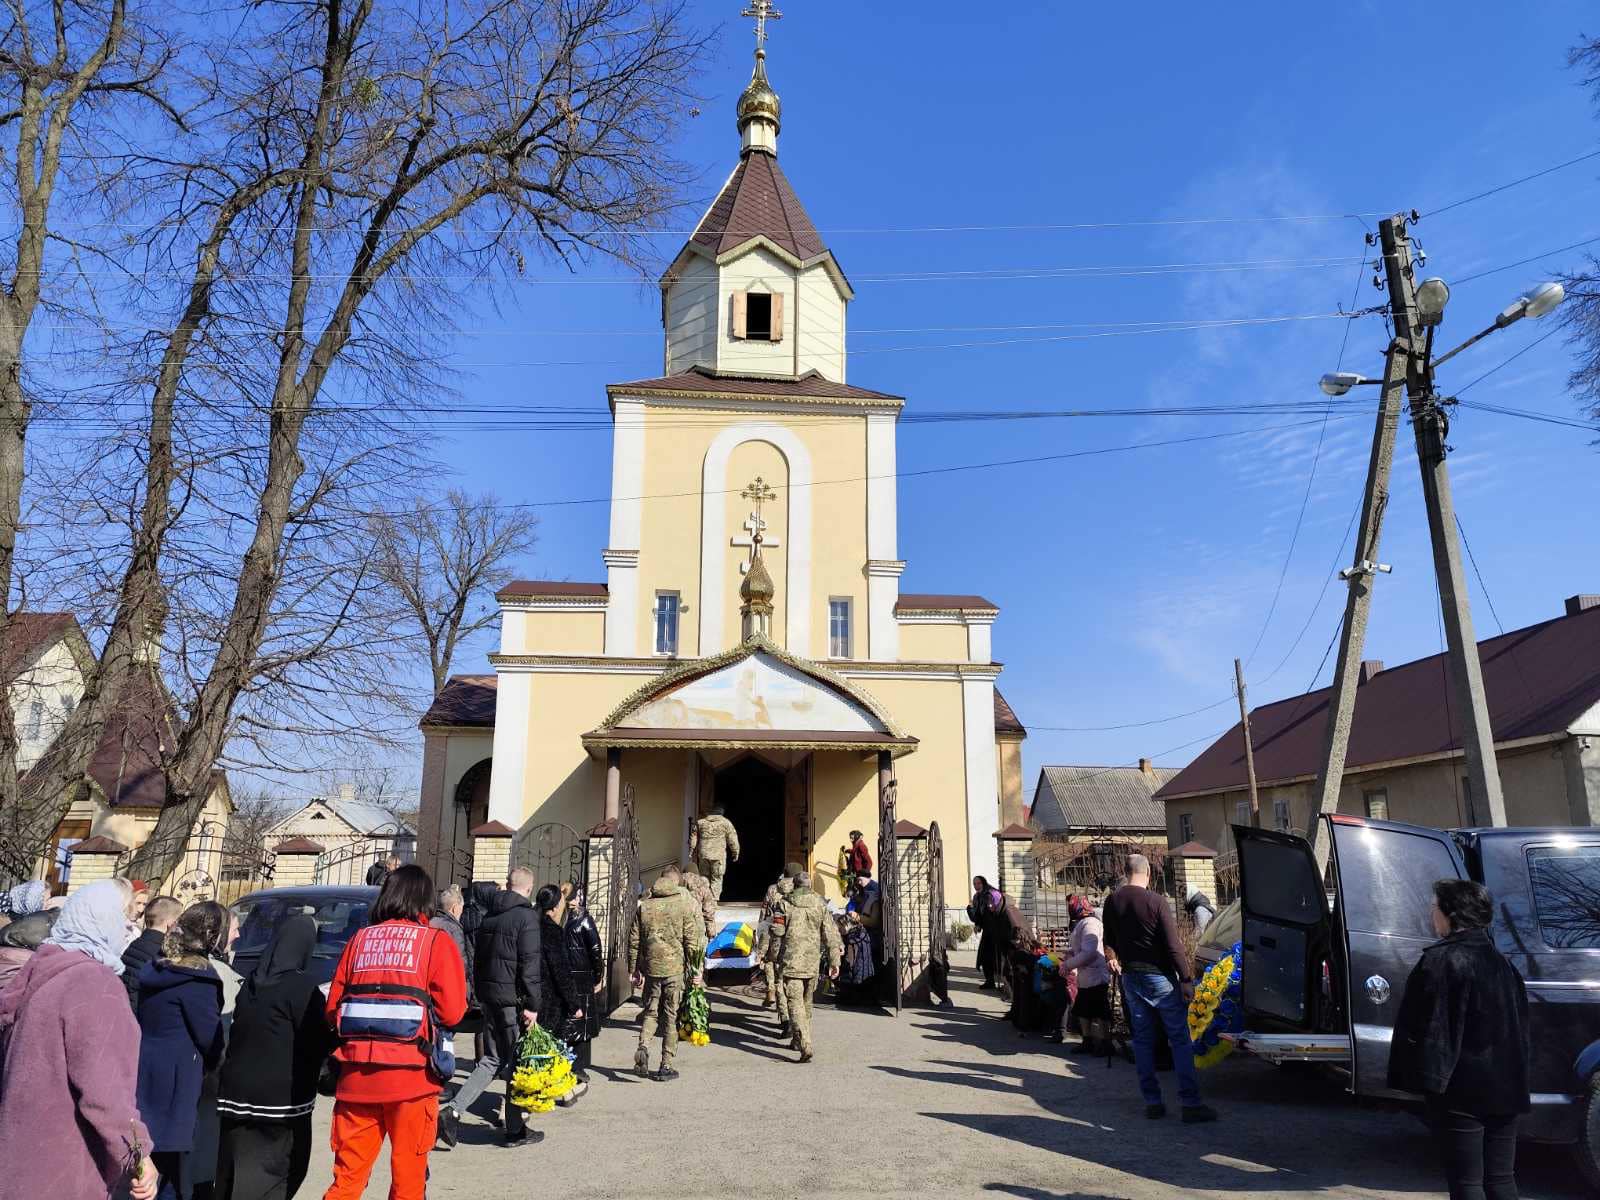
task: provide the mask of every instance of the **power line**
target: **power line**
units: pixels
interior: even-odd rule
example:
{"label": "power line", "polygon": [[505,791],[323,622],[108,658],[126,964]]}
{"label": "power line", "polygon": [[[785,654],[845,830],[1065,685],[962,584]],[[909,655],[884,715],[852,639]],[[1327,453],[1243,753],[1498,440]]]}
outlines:
{"label": "power line", "polygon": [[1458,285],[1473,281],[1532,263],[1562,253],[1587,246],[1600,241],[1600,235],[1593,235],[1581,240],[1501,266],[1478,272],[1453,281]]}
{"label": "power line", "polygon": [[1475,386],[1496,373],[1560,331],[1563,326],[1556,324],[1543,334],[1512,354],[1497,365],[1462,387],[1454,390],[1457,396]]}
{"label": "power line", "polygon": [[1424,217],[1432,217],[1524,184],[1585,161],[1600,157],[1600,148],[1472,195],[1454,201],[1423,214]]}
{"label": "power line", "polygon": [[1589,421],[1557,415],[1480,402],[1461,400],[1458,407],[1500,415],[1550,424],[1562,427],[1581,429],[1600,436],[1600,422]]}
{"label": "power line", "polygon": [[[1300,534],[1320,461],[1327,429],[1327,414],[1329,410],[1325,409],[1295,525],[1293,529],[1267,613],[1245,663],[1247,668],[1253,660],[1263,641],[1275,613]],[[1355,307],[1365,275],[1366,263],[1364,259],[1357,269],[1351,308]],[[1340,371],[1348,346],[1350,323],[1346,323],[1335,369]]]}

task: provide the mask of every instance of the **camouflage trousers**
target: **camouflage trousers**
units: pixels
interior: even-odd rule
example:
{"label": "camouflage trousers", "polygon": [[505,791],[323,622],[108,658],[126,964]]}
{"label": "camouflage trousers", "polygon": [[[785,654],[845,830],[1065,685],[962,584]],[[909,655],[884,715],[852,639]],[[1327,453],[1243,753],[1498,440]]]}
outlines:
{"label": "camouflage trousers", "polygon": [[684,994],[685,982],[682,975],[664,978],[646,977],[639,1043],[643,1049],[659,1034],[662,1041],[661,1066],[668,1065],[674,1056],[678,1041],[678,1014]]}
{"label": "camouflage trousers", "polygon": [[789,1019],[794,1031],[793,1038],[794,1047],[803,1053],[810,1054],[813,1048],[811,1026],[813,997],[818,981],[815,976],[807,977],[784,977],[783,982],[789,1014]]}
{"label": "camouflage trousers", "polygon": [[726,858],[713,858],[697,857],[697,870],[708,882],[713,898],[720,903],[726,867]]}
{"label": "camouflage trousers", "polygon": [[785,1023],[789,1021],[789,1008],[787,992],[777,974],[779,965],[774,961],[769,960],[762,963],[762,970],[768,998],[775,997],[776,1009],[779,1020]]}

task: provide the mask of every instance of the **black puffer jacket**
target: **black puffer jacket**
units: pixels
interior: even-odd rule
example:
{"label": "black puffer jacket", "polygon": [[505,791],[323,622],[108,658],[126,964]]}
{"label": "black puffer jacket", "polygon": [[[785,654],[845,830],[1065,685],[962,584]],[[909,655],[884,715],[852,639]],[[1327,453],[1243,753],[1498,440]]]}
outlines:
{"label": "black puffer jacket", "polygon": [[1388,1068],[1389,1087],[1441,1098],[1450,1109],[1480,1116],[1504,1116],[1529,1110],[1527,1067],[1530,1056],[1526,988],[1520,975],[1494,946],[1486,930],[1456,931],[1427,948],[1407,979],[1393,1035]]}
{"label": "black puffer jacket", "polygon": [[587,978],[586,964],[582,963],[578,949],[566,931],[546,914],[542,914],[540,920],[543,984],[542,1000],[538,1010],[540,1023],[559,1037],[570,1042],[582,1039],[585,1035],[583,1021],[574,1019],[574,1014],[585,1006],[586,997],[583,990],[583,979]]}
{"label": "black puffer jacket", "polygon": [[478,931],[475,945],[477,996],[481,1006],[517,1007],[538,1011],[543,999],[541,955],[540,918],[529,898],[513,891],[502,891],[496,894]]}
{"label": "black puffer jacket", "polygon": [[475,881],[468,885],[463,911],[460,922],[469,943],[475,946],[477,934],[488,914],[489,908],[500,889],[493,882]]}
{"label": "black puffer jacket", "polygon": [[124,971],[121,978],[129,996],[130,1003],[137,1013],[139,995],[138,978],[143,967],[161,957],[165,935],[163,931],[147,928],[127,947],[122,956]]}

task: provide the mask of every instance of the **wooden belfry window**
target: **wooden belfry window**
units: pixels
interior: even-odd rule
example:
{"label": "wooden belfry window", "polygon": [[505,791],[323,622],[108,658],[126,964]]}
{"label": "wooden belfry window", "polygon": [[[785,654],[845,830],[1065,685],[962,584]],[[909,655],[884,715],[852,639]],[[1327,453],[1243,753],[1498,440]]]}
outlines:
{"label": "wooden belfry window", "polygon": [[777,342],[782,340],[783,314],[783,294],[755,291],[735,292],[731,298],[732,333],[734,337],[743,340]]}

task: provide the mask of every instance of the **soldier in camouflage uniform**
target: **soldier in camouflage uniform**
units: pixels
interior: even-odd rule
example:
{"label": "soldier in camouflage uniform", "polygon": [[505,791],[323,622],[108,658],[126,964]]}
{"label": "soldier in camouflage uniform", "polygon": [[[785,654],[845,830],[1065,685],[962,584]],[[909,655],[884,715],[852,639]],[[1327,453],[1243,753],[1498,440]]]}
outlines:
{"label": "soldier in camouflage uniform", "polygon": [[781,903],[792,893],[794,876],[802,871],[800,864],[790,863],[785,866],[784,872],[768,890],[765,898],[763,927],[754,949],[754,955],[760,963],[766,990],[764,1007],[775,1005],[780,1024],[786,1028],[789,1024],[787,999],[776,972],[781,955],[786,919]]}
{"label": "soldier in camouflage uniform", "polygon": [[709,882],[713,897],[720,903],[724,875],[728,861],[737,861],[741,852],[736,827],[727,819],[721,806],[714,806],[711,813],[696,822],[690,838],[690,851],[698,870]]}
{"label": "soldier in camouflage uniform", "polygon": [[708,881],[696,871],[691,869],[681,871],[685,907],[704,924],[707,939],[714,937],[718,931],[716,925],[717,901],[714,897]]}
{"label": "soldier in camouflage uniform", "polygon": [[825,946],[828,978],[837,978],[843,947],[832,917],[821,897],[811,890],[811,877],[807,872],[795,875],[793,892],[783,903],[786,928],[781,960],[781,972],[786,993],[795,1048],[800,1052],[799,1062],[811,1062],[813,1055],[811,1030],[812,1002]]}
{"label": "soldier in camouflage uniform", "polygon": [[705,950],[706,944],[698,918],[687,907],[677,867],[668,867],[653,885],[649,895],[640,901],[639,911],[629,938],[629,969],[635,986],[644,985],[643,1012],[634,1066],[640,1077],[648,1074],[648,1044],[659,1032],[662,1040],[661,1060],[653,1078],[663,1082],[679,1077],[672,1065],[678,1038],[678,1013],[684,995],[686,963]]}

